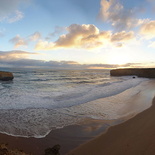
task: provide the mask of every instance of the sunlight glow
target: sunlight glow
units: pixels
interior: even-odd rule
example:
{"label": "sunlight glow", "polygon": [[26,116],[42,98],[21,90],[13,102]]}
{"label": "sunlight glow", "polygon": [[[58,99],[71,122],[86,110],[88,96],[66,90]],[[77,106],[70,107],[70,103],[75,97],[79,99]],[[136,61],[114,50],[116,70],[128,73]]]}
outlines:
{"label": "sunlight glow", "polygon": [[121,52],[122,53],[118,53],[112,52],[114,53],[110,53],[112,54],[108,56],[107,59],[107,63],[110,64],[116,64],[120,65],[124,64],[129,63],[131,59],[130,59],[129,55],[126,54]]}

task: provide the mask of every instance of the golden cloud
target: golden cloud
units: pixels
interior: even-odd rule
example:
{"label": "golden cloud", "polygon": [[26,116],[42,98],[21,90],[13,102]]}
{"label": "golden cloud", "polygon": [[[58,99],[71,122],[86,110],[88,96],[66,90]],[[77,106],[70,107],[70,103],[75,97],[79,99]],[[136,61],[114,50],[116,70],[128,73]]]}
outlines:
{"label": "golden cloud", "polygon": [[28,41],[21,37],[19,36],[21,35],[18,35],[16,36],[9,41],[12,43],[13,43],[15,48],[17,48],[21,46],[27,46],[28,42]]}
{"label": "golden cloud", "polygon": [[119,32],[112,35],[111,40],[113,42],[123,42],[128,41],[134,39],[134,32],[132,31],[128,32],[122,31],[123,32]]}
{"label": "golden cloud", "polygon": [[62,35],[54,42],[50,42],[42,40],[38,41],[35,47],[36,50],[51,50],[61,48],[76,48],[91,49],[104,47],[110,44],[115,42],[115,43],[119,42],[117,43],[123,42],[123,43],[128,41],[134,39],[134,33],[133,31],[127,32],[123,31],[116,33],[112,34],[112,32],[110,31],[99,31],[99,29],[95,26],[90,24],[86,25],[85,24],[81,25],[75,24],[73,24],[66,28],[68,32],[67,34]]}
{"label": "golden cloud", "polygon": [[35,50],[50,50],[55,48],[55,44],[52,42],[45,41],[43,40],[39,40],[36,45],[35,48]]}
{"label": "golden cloud", "polygon": [[24,52],[26,51],[14,50],[16,51],[11,51],[1,52],[0,50],[0,60],[13,60],[22,59],[29,58],[29,56],[34,54],[36,53]]}
{"label": "golden cloud", "polygon": [[86,24],[81,25],[75,24],[70,25],[67,29],[68,33],[68,34],[60,36],[60,38],[54,43],[56,44],[55,47],[79,47],[83,44],[82,41],[85,38],[89,37],[90,35],[94,35],[99,34],[99,32],[98,28],[93,25],[84,25]]}
{"label": "golden cloud", "polygon": [[35,41],[41,38],[41,36],[40,32],[37,32],[33,33],[31,36],[30,34],[29,40],[31,41]]}
{"label": "golden cloud", "polygon": [[14,44],[14,48],[18,48],[22,46],[26,46],[24,47],[28,46],[29,43],[33,41],[38,41],[41,37],[41,36],[40,32],[36,32],[32,34],[28,37],[27,38],[23,38],[19,35],[17,35],[11,39],[10,38],[10,42]]}
{"label": "golden cloud", "polygon": [[53,42],[49,42],[40,40],[36,45],[35,49],[38,50],[50,50],[60,48],[83,48],[88,49],[97,48],[103,46],[104,42],[105,42],[108,40],[110,40],[111,32],[109,31],[102,31],[100,32],[98,28],[95,26],[90,24],[86,25],[85,24],[81,25],[75,24],[73,24],[68,27],[65,29],[69,32],[68,33],[60,36],[57,41]]}
{"label": "golden cloud", "polygon": [[146,38],[150,39],[155,37],[154,35],[155,33],[155,19],[154,21],[150,21],[146,22],[142,25],[140,29],[140,33],[146,37],[144,38]]}

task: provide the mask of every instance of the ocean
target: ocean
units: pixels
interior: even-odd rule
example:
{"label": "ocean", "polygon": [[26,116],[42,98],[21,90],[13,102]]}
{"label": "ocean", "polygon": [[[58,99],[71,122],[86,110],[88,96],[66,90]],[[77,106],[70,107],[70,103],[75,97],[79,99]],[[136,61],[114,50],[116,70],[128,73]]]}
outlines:
{"label": "ocean", "polygon": [[[151,106],[151,103],[154,93],[146,86],[151,79],[128,76],[120,77],[110,77],[110,70],[61,70],[39,69],[0,69],[13,72],[14,76],[14,81],[0,81],[0,132],[5,134],[23,137],[34,137],[39,138],[44,137],[53,130],[67,126],[77,124],[89,118],[93,119],[110,120],[118,119],[136,114]],[[144,96],[144,91],[149,92],[147,96]],[[132,101],[134,98],[134,104]]]}

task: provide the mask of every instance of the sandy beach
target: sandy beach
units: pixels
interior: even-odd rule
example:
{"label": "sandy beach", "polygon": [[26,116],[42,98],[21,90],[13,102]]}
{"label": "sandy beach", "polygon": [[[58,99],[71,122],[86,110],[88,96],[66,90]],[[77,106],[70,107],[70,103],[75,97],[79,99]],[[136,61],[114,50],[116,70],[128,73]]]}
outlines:
{"label": "sandy beach", "polygon": [[71,151],[68,155],[154,155],[155,153],[155,97],[153,100],[153,105],[148,109],[137,115],[133,118],[123,123],[109,128],[107,132],[83,145]]}
{"label": "sandy beach", "polygon": [[46,148],[50,148],[57,144],[58,144],[61,146],[60,153],[61,155],[65,154],[69,151],[77,147],[81,144],[94,138],[106,129],[108,127],[105,125],[105,121],[99,120],[95,120],[89,119],[85,121],[84,124],[77,125],[73,125],[69,126],[59,129],[51,131],[46,137],[42,138],[25,138],[12,136],[4,134],[0,134],[0,144],[8,144],[9,149],[17,149],[22,150],[26,153],[31,153],[34,155],[44,155],[44,151]]}

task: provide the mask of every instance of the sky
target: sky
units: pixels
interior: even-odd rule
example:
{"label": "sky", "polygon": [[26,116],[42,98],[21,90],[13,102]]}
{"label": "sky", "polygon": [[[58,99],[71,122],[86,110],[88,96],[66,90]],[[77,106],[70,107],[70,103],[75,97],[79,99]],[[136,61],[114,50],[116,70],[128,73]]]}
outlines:
{"label": "sky", "polygon": [[0,67],[27,67],[50,68],[56,68],[61,69],[65,68],[74,69],[99,69],[125,67],[155,67],[155,0],[74,0],[0,0]]}

